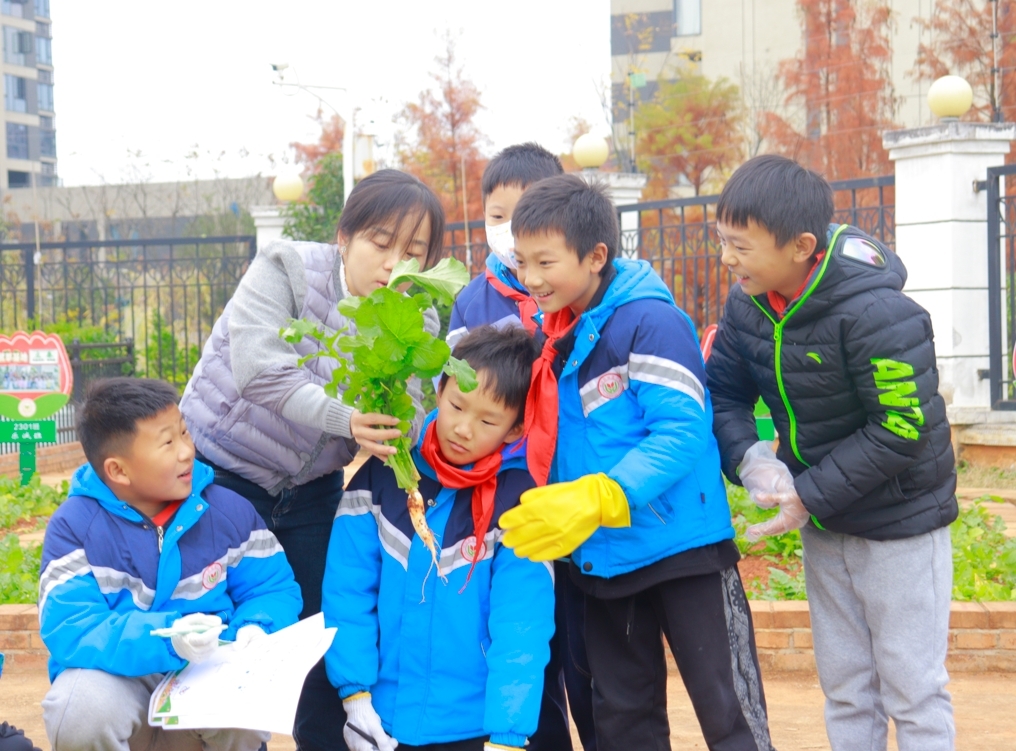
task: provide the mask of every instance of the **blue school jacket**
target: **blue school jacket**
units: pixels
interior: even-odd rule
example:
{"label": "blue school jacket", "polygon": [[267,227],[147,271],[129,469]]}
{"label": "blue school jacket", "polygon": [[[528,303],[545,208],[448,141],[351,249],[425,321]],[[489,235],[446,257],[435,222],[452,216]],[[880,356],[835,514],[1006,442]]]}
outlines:
{"label": "blue school jacket", "polygon": [[610,577],[636,570],[679,552],[733,538],[734,533],[721,474],[717,444],[712,433],[712,406],[705,384],[704,367],[691,319],[676,306],[669,291],[646,261],[615,260],[616,275],[599,305],[583,313],[576,324],[575,345],[559,376],[559,415],[558,440],[550,481],[570,481],[591,473],[603,472],[620,484],[632,509],[630,528],[599,528],[571,557],[583,574]]}
{"label": "blue school jacket", "polygon": [[418,745],[450,742],[489,735],[494,743],[520,747],[536,730],[554,620],[553,568],[521,558],[501,544],[497,518],[518,503],[519,494],[535,486],[525,466],[525,453],[504,449],[491,528],[485,536],[483,555],[466,585],[474,544],[471,508],[472,488],[457,491],[440,486],[432,469],[416,449],[412,455],[421,475],[420,491],[428,501],[427,521],[439,544],[440,566],[432,569],[431,555],[414,531],[408,514],[406,493],[397,486],[393,471],[372,457],[350,481],[334,520],[324,580],[322,605],[327,625],[339,631],[325,659],[328,676],[342,698],[368,690],[386,732],[403,744]]}
{"label": "blue school jacket", "polygon": [[295,623],[303,605],[300,591],[281,546],[246,499],[227,489],[212,484],[213,472],[206,464],[194,462],[192,492],[166,526],[160,552],[158,531],[149,519],[115,496],[87,463],[73,475],[70,495],[49,521],[44,540],[39,599],[40,634],[50,653],[49,672],[52,681],[66,668],[88,668],[133,677],[179,669],[187,663],[174,652],[170,639],[150,635],[151,630],[171,626],[175,620],[190,613],[218,614],[229,627],[220,638],[232,641],[238,628],[255,623],[270,633]]}
{"label": "blue school jacket", "polygon": [[[517,302],[504,296],[490,284],[484,273],[473,279],[456,298],[449,321],[449,332],[445,340],[453,349],[455,344],[470,331],[484,325],[493,325],[500,328],[506,325],[522,325]],[[487,268],[493,273],[506,285],[527,295],[525,288],[503,262],[491,252],[486,261]],[[537,321],[542,320],[542,314],[538,314]]]}

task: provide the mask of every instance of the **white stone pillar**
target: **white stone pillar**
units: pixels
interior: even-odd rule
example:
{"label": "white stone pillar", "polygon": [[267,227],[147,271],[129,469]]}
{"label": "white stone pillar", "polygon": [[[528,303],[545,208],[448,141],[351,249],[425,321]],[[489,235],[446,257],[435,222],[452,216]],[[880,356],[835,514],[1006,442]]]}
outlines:
{"label": "white stone pillar", "polygon": [[[615,207],[621,207],[640,203],[642,192],[647,182],[647,175],[635,173],[602,172],[595,169],[584,169],[579,175],[588,182],[597,182],[605,185]],[[622,212],[621,217],[621,254],[627,257],[637,257],[639,221],[639,214],[635,212]]]}
{"label": "white stone pillar", "polygon": [[952,122],[926,127],[885,132],[882,141],[895,165],[895,221],[896,250],[908,269],[908,279],[904,291],[932,314],[941,390],[953,414],[956,409],[990,409],[988,380],[978,376],[978,371],[989,368],[986,193],[975,191],[974,182],[985,180],[987,168],[1002,164],[1016,133],[1016,125]]}
{"label": "white stone pillar", "polygon": [[256,228],[256,243],[259,250],[276,240],[282,239],[282,234],[286,219],[281,215],[281,205],[269,205],[267,206],[252,206],[250,212]]}

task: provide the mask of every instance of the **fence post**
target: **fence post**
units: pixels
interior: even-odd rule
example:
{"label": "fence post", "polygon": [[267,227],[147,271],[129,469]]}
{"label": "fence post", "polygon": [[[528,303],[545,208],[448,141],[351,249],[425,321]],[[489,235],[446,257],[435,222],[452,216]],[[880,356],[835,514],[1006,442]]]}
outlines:
{"label": "fence post", "polygon": [[34,321],[35,315],[35,260],[33,248],[24,248],[24,255],[26,286],[26,298],[27,318]]}
{"label": "fence post", "polygon": [[896,250],[908,269],[905,292],[930,313],[934,329],[941,391],[948,405],[950,421],[954,424],[981,424],[984,413],[993,407],[987,373],[993,365],[989,356],[988,291],[989,254],[999,254],[999,247],[989,248],[987,241],[988,206],[984,191],[977,192],[975,184],[984,180],[988,168],[1002,164],[1016,134],[1016,124],[953,122],[883,133],[883,143],[896,167]]}
{"label": "fence post", "polygon": [[999,177],[989,169],[986,184],[987,192],[988,294],[989,365],[990,391],[989,405],[994,406],[1003,398],[1002,382],[1003,378],[1002,321],[1002,281],[1001,258],[998,251],[1000,238],[999,227],[1000,198]]}

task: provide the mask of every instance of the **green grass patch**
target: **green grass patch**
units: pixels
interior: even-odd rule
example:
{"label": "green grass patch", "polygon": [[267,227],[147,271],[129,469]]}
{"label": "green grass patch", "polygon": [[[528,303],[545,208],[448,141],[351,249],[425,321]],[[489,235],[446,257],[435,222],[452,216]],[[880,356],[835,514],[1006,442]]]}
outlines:
{"label": "green grass patch", "polygon": [[43,528],[46,520],[67,496],[68,484],[65,480],[59,489],[43,484],[37,475],[23,488],[18,480],[0,477],[0,604],[34,603],[37,598],[42,546],[38,544],[22,546],[18,536],[12,530],[25,532]]}

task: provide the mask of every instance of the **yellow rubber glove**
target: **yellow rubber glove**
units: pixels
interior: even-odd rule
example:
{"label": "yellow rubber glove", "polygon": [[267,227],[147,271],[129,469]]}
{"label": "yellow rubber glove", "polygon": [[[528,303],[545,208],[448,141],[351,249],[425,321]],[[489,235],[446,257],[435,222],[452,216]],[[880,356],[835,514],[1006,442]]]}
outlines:
{"label": "yellow rubber glove", "polygon": [[500,516],[499,525],[505,532],[503,543],[514,550],[518,556],[537,561],[551,560],[569,555],[591,536],[600,527],[627,527],[631,525],[630,510],[624,492],[618,483],[602,473],[584,476],[572,482],[559,483],[533,489],[523,493],[518,506]]}

